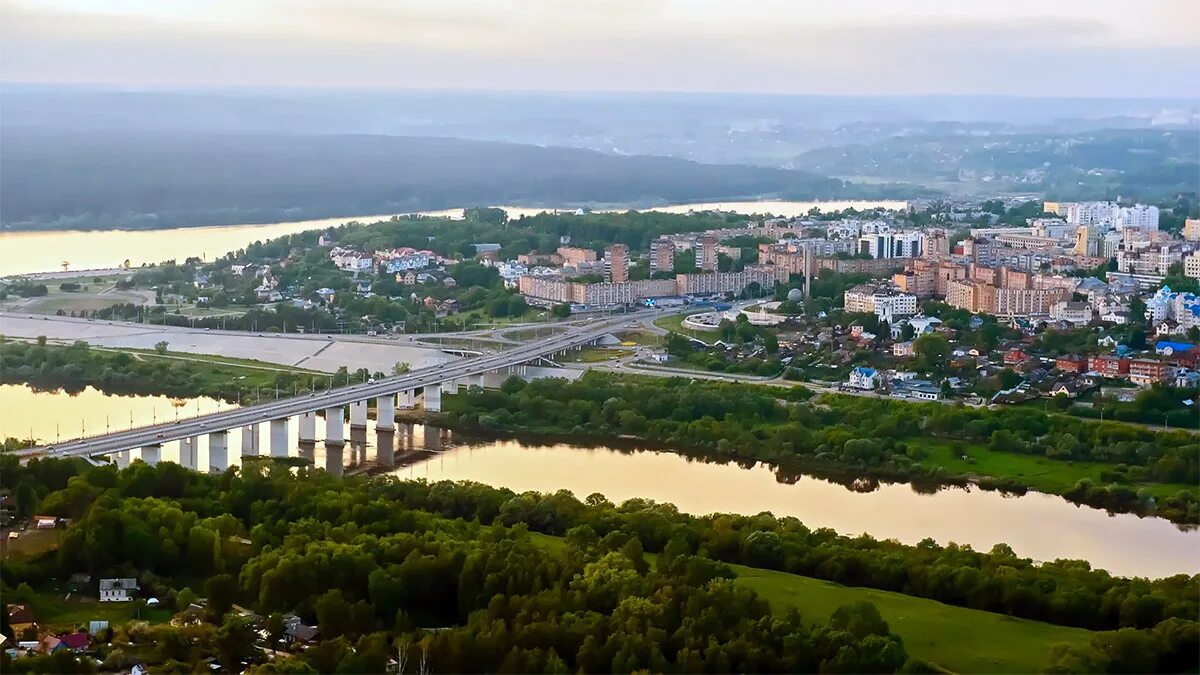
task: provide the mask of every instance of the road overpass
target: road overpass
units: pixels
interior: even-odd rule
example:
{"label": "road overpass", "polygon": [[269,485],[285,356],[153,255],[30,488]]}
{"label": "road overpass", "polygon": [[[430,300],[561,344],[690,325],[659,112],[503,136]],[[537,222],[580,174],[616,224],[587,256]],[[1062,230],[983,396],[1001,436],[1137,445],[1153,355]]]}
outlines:
{"label": "road overpass", "polygon": [[194,469],[198,437],[208,434],[211,469],[222,470],[228,466],[228,432],[243,428],[243,449],[250,429],[257,439],[257,424],[270,423],[270,450],[272,455],[286,455],[287,426],[291,418],[299,417],[301,441],[316,441],[316,413],[325,411],[327,443],[344,443],[345,408],[350,406],[350,426],[366,426],[368,401],[376,399],[377,429],[394,428],[395,407],[414,407],[418,396],[423,397],[424,409],[433,412],[439,411],[443,385],[461,386],[481,383],[483,374],[514,369],[596,342],[608,334],[630,323],[631,316],[589,322],[534,342],[524,344],[502,351],[423,368],[404,374],[324,391],[320,391],[196,417],[17,450],[13,454],[23,459],[34,457],[92,457],[140,449],[143,458],[152,463],[157,460],[163,443],[181,441],[181,463]]}

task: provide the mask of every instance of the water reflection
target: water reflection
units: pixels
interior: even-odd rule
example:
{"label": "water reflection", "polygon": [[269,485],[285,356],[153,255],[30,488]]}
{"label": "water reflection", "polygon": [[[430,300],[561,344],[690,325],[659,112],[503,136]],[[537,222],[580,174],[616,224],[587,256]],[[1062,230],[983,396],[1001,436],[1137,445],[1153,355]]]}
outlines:
{"label": "water reflection", "polygon": [[868,534],[878,539],[894,539],[911,545],[930,537],[941,543],[955,542],[986,551],[998,543],[1008,543],[1018,554],[1038,560],[1082,559],[1116,574],[1155,577],[1200,572],[1200,531],[1179,528],[1164,519],[1106,512],[1072,504],[1056,496],[1034,493],[1019,497],[969,488],[940,489],[867,480],[853,483],[850,490],[836,482],[784,472],[762,464],[718,460],[704,461],[665,451],[581,447],[564,444],[526,444],[510,440],[471,441],[461,438],[427,460],[400,466],[390,473],[399,477],[431,480],[470,480],[520,491],[551,492],[566,488],[580,498],[599,492],[615,503],[639,497],[674,504],[682,511],[697,514],[720,512],[750,514],[769,512],[777,516],[794,516],[812,528],[829,527],[844,535]]}
{"label": "water reflection", "polygon": [[[520,491],[552,492],[565,488],[581,498],[597,492],[616,502],[639,497],[674,504],[682,511],[699,514],[718,512],[794,516],[812,528],[828,527],[847,535],[868,534],[912,544],[928,537],[942,543],[957,542],[984,551],[1003,541],[1019,554],[1041,560],[1060,558],[1084,559],[1115,574],[1157,576],[1200,571],[1200,531],[1182,530],[1163,519],[1111,514],[1048,495],[1033,493],[1019,497],[966,488],[941,489],[936,486],[881,483],[872,479],[833,482],[741,459],[718,457],[704,460],[635,445],[584,447],[562,443],[523,444],[514,440],[465,438],[437,428],[397,422],[394,429],[378,429],[372,419],[364,426],[350,426],[345,443],[325,442],[327,421],[317,415],[312,440],[301,441],[298,419],[274,427],[284,437],[272,444],[283,453],[273,461],[310,465],[336,475],[387,474],[402,478],[436,480],[469,480]],[[77,395],[33,391],[27,387],[0,386],[0,435],[52,439],[58,424],[102,430],[105,417],[130,416],[139,426],[178,410],[167,397],[117,397],[89,389]],[[242,456],[271,457],[271,423],[226,434],[223,454],[219,436],[199,436],[194,454],[181,455],[181,443],[168,443],[156,452],[160,461],[180,461],[181,456],[194,456],[195,467],[223,466],[242,463]],[[181,407],[209,413],[224,404],[214,401],[189,400]],[[121,466],[142,455],[135,449],[112,458]]]}

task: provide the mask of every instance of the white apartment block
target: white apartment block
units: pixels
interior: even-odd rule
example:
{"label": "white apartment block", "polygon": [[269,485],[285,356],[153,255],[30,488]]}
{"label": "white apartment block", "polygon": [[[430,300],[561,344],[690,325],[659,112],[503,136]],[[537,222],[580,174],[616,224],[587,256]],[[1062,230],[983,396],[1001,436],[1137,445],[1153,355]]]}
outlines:
{"label": "white apartment block", "polygon": [[1129,207],[1120,207],[1114,210],[1113,224],[1118,229],[1134,229],[1144,232],[1158,231],[1159,222],[1159,210],[1157,206],[1139,204]]}
{"label": "white apartment block", "polygon": [[919,257],[922,253],[924,241],[924,234],[919,231],[906,232],[900,231],[893,232],[888,228],[883,230],[870,233],[865,232],[859,238],[859,252],[869,254],[872,258],[882,259]]}
{"label": "white apartment block", "polygon": [[892,281],[875,284],[861,284],[844,292],[844,303],[846,312],[873,313],[882,320],[893,323],[897,318],[914,315],[917,310],[917,300],[916,295],[903,292]]}

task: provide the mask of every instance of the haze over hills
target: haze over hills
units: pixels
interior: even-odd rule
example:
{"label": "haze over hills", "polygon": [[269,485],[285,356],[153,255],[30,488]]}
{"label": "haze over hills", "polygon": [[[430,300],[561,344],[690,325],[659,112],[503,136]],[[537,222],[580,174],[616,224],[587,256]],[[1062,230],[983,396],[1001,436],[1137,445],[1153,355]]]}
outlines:
{"label": "haze over hills", "polygon": [[623,157],[570,148],[552,148],[474,140],[366,135],[312,135],[181,131],[43,130],[6,127],[3,131],[4,152],[0,160],[0,188],[6,197],[0,205],[0,221],[12,228],[143,228],[303,219],[358,214],[412,212],[483,204],[576,205],[665,203],[770,196],[788,199],[828,199],[911,195],[913,190],[854,185],[809,173],[762,167],[700,164],[675,158],[644,156]]}

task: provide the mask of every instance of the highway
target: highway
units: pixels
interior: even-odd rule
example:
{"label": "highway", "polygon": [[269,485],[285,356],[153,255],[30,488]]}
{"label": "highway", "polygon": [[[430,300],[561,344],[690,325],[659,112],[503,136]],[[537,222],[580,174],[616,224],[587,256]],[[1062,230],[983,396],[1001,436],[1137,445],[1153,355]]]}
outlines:
{"label": "highway", "polygon": [[375,381],[292,397],[173,422],[142,427],[48,445],[27,448],[11,453],[22,458],[41,456],[96,456],[196,437],[214,432],[231,430],[257,423],[294,416],[415,389],[519,365],[569,349],[591,343],[605,335],[631,323],[632,317],[622,316],[577,326],[539,341],[521,345],[502,351],[418,369],[403,375],[387,377]]}

